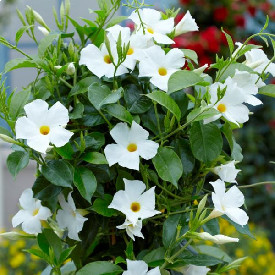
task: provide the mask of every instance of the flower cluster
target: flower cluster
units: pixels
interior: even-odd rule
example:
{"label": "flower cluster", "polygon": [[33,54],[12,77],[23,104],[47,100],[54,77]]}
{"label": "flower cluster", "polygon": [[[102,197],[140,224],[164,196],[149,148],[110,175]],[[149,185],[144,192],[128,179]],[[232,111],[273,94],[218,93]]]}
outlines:
{"label": "flower cluster", "polygon": [[[269,74],[274,74],[274,63],[267,58],[261,47],[246,43],[234,45],[231,38],[227,35],[231,58],[221,59],[209,67],[217,73],[215,78],[204,72],[206,66],[197,68],[199,56],[192,50],[174,48],[174,38],[199,29],[189,11],[175,26],[176,11],[170,10],[165,13],[144,7],[141,3],[133,1],[139,6],[127,5],[134,10],[128,19],[135,23],[135,30],[109,22],[109,16],[120,7],[120,1],[102,2],[95,22],[84,20],[87,25],[82,26],[69,17],[69,0],[61,10],[65,14],[57,25],[61,33],[52,32],[38,12],[32,11],[34,21],[44,28],[45,38],[40,41],[38,59],[30,58],[12,68],[33,66],[46,74],[32,83],[33,93],[29,98],[29,89],[7,99],[3,86],[0,98],[0,113],[4,114],[12,132],[0,130],[0,138],[13,144],[14,152],[8,157],[7,164],[12,175],[16,176],[33,158],[37,163],[37,178],[32,188],[24,191],[19,200],[21,209],[12,219],[13,227],[21,225],[28,237],[37,238],[39,249],[27,251],[44,259],[54,274],[61,274],[61,270],[76,271],[78,275],[96,273],[159,275],[174,270],[186,275],[197,274],[207,274],[210,270],[218,274],[237,268],[241,262],[220,258],[225,253],[218,248],[214,256],[208,254],[208,250],[196,245],[196,241],[220,244],[236,242],[240,239],[220,234],[218,218],[228,219],[240,233],[251,234],[247,225],[248,216],[242,208],[245,201],[244,195],[237,186],[237,175],[241,170],[236,168],[242,158],[241,149],[234,139],[232,130],[248,121],[250,113],[247,104],[255,106],[263,103],[257,98],[259,93],[273,96],[274,85],[265,85],[264,81]],[[81,40],[81,45],[76,44],[74,39],[67,43],[62,39],[74,37],[66,30],[70,20]],[[211,173],[220,177],[215,181],[206,182],[206,176]],[[226,138],[230,147],[230,151],[223,145]],[[62,267],[70,257],[73,262]],[[212,200],[207,197],[213,187]],[[266,32],[258,35],[270,37]],[[25,103],[18,105],[18,99]]]}

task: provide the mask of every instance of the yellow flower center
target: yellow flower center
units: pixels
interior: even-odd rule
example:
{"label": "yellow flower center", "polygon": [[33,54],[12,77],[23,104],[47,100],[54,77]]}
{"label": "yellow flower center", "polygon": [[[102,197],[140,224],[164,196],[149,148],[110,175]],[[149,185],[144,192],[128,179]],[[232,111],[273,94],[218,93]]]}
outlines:
{"label": "yellow flower center", "polygon": [[160,70],[158,71],[160,76],[166,76],[167,75],[167,71],[166,68],[162,67],[158,69]]}
{"label": "yellow flower center", "polygon": [[147,31],[152,34],[154,34],[154,30],[153,29],[149,27],[148,29],[147,27]]}
{"label": "yellow flower center", "polygon": [[134,49],[133,48],[129,48],[128,53],[127,51],[127,55],[132,55],[134,53]]}
{"label": "yellow flower center", "polygon": [[50,131],[50,127],[45,125],[43,126],[41,126],[40,129],[40,133],[43,135],[48,135]]}
{"label": "yellow flower center", "polygon": [[131,205],[131,210],[134,212],[139,212],[141,208],[140,203],[136,202],[133,202]]}
{"label": "yellow flower center", "polygon": [[39,210],[40,209],[35,209],[33,212],[33,216],[36,216],[38,214]]}
{"label": "yellow flower center", "polygon": [[226,110],[226,105],[224,104],[219,104],[217,108],[217,110],[221,112],[222,113],[224,113]]}
{"label": "yellow flower center", "polygon": [[111,62],[112,64],[111,59],[109,55],[105,55],[104,58],[104,62],[108,64],[111,64]]}
{"label": "yellow flower center", "polygon": [[131,143],[127,146],[127,150],[130,152],[135,152],[137,149],[137,145],[133,143]]}

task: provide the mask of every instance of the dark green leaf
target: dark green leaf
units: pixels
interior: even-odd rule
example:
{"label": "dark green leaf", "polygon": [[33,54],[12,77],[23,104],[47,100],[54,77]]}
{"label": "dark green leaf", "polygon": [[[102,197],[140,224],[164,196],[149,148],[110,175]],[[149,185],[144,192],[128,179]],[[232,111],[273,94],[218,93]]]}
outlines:
{"label": "dark green leaf", "polygon": [[111,195],[105,193],[104,198],[97,198],[94,202],[94,203],[91,209],[97,213],[101,215],[106,217],[110,217],[116,214],[116,211],[113,209],[107,207],[110,205],[113,198]]}
{"label": "dark green leaf", "polygon": [[170,182],[175,186],[177,187],[177,183],[181,176],[182,176],[183,170],[182,164],[180,159],[176,153],[171,149],[167,148],[159,148],[157,155],[153,158],[153,162],[154,166],[157,171],[159,176],[164,180]]}
{"label": "dark green leaf", "polygon": [[270,84],[268,85],[267,85],[263,87],[259,90],[259,94],[261,94],[271,97],[275,97],[275,84]]}
{"label": "dark green leaf", "polygon": [[26,104],[30,96],[30,90],[28,89],[17,93],[12,96],[10,104],[10,108],[9,113],[12,119],[14,120],[22,113],[23,109],[23,108]]}
{"label": "dark green leaf", "polygon": [[154,267],[159,266],[164,262],[165,254],[165,249],[162,247],[160,247],[150,252],[144,256],[143,261],[145,261],[150,267]]}
{"label": "dark green leaf", "polygon": [[77,167],[75,168],[74,179],[74,183],[80,193],[84,199],[85,199],[90,203],[91,203],[91,199],[97,187],[97,182],[95,177],[92,171],[87,168],[83,167]]}
{"label": "dark green leaf", "polygon": [[134,260],[134,256],[135,258],[134,253],[133,242],[131,239],[130,241],[127,245],[125,252],[126,258],[130,260]]}
{"label": "dark green leaf", "polygon": [[196,122],[192,124],[190,132],[190,138],[191,148],[194,155],[198,160],[208,163],[213,160],[217,158],[220,154],[222,150],[223,142],[221,134],[219,129],[216,125],[212,123],[204,125],[202,122]]}
{"label": "dark green leaf", "polygon": [[146,95],[146,96],[155,101],[159,104],[163,106],[173,114],[174,114],[177,120],[180,121],[181,117],[181,112],[176,102],[167,94],[163,92],[159,91],[155,91],[151,93]]}
{"label": "dark green leaf", "polygon": [[84,109],[84,105],[82,103],[78,103],[74,108],[72,113],[69,114],[70,119],[72,119],[72,120],[81,118],[83,115]]}
{"label": "dark green leaf", "polygon": [[71,144],[69,143],[67,143],[67,144],[61,147],[55,148],[55,151],[64,159],[69,160],[73,159],[74,152]]}
{"label": "dark green leaf", "polygon": [[83,160],[84,160],[89,163],[98,165],[101,164],[108,164],[108,163],[104,155],[100,153],[96,152],[90,152],[88,153],[83,156]]}
{"label": "dark green leaf", "polygon": [[228,263],[232,261],[232,260],[224,251],[217,247],[210,246],[204,245],[198,245],[200,246],[196,246],[196,250],[201,254],[208,255],[226,262]]}
{"label": "dark green leaf", "polygon": [[93,83],[99,83],[100,81],[97,77],[93,76],[91,77],[87,77],[81,80],[77,83],[76,84],[71,90],[69,94],[69,96],[72,96],[85,93],[88,92],[88,87]]}
{"label": "dark green leaf", "polygon": [[20,171],[28,165],[29,161],[29,153],[25,151],[17,151],[10,154],[7,159],[7,167],[12,176],[15,178]]}
{"label": "dark green leaf", "polygon": [[42,234],[44,234],[44,235],[48,242],[50,246],[53,250],[54,251],[54,255],[55,259],[59,260],[62,250],[62,243],[61,239],[55,234],[55,232],[51,229],[44,228]]}
{"label": "dark green leaf", "polygon": [[179,223],[181,216],[182,215],[170,215],[165,221],[163,225],[163,230],[162,239],[164,246],[166,249],[170,247],[170,246],[175,240],[177,231],[177,227]]}
{"label": "dark green leaf", "polygon": [[119,104],[116,104],[106,105],[105,109],[110,115],[120,120],[128,123],[131,124],[133,120],[133,118],[130,112],[125,109],[126,108]]}
{"label": "dark green leaf", "polygon": [[73,179],[73,173],[71,168],[65,161],[61,160],[52,160],[47,163],[47,164],[42,166],[42,173],[45,178],[53,184],[57,186],[67,187],[71,187]]}
{"label": "dark green leaf", "polygon": [[102,261],[96,261],[98,262],[93,262],[88,264],[81,269],[75,274],[78,275],[115,275],[120,274],[124,271],[119,266],[114,264],[110,262]]}

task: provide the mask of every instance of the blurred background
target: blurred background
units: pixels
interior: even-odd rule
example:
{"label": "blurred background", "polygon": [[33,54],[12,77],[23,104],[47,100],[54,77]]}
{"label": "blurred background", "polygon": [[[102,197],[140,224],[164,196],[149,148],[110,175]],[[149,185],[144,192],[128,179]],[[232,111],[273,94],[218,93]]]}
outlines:
{"label": "blurred background", "polygon": [[[209,64],[215,61],[216,53],[227,56],[228,52],[226,40],[221,31],[221,26],[233,37],[234,41],[241,41],[262,28],[268,15],[270,19],[269,32],[275,34],[275,0],[221,0],[217,1],[209,0],[147,0],[147,4],[152,4],[157,9],[174,8],[181,8],[176,21],[180,21],[188,9],[200,27],[200,31],[196,33],[186,34],[175,39],[176,47],[193,49],[198,53],[200,65]],[[257,275],[275,275],[275,256],[274,252],[275,240],[275,196],[274,185],[267,185],[252,189],[245,189],[246,201],[250,218],[251,230],[256,237],[257,241],[241,237],[242,240],[238,246],[226,246],[232,259],[250,255],[244,263],[240,271],[231,271],[230,275],[242,274]],[[242,172],[238,178],[239,184],[250,184],[263,181],[275,181],[275,164],[270,163],[275,161],[275,99],[263,99],[264,104],[254,109],[255,114],[251,117],[245,128],[235,131],[236,139],[243,149],[244,158],[240,168]],[[22,191],[33,184],[34,180],[35,167],[32,163],[20,173],[14,181],[6,167],[5,161],[10,152],[9,146],[0,142],[0,229],[11,230],[11,217],[18,211],[17,203]],[[15,33],[21,26],[15,10],[19,9],[23,14],[27,4],[40,13],[50,28],[54,28],[54,18],[52,14],[52,7],[59,11],[61,0],[1,0],[0,5],[0,35],[8,39],[11,43],[15,44]],[[31,248],[34,244],[30,241],[9,241],[0,239],[0,275],[40,274],[44,267],[41,262],[21,252],[22,248]],[[19,90],[37,77],[34,70],[25,68],[13,71],[5,76],[9,91]],[[71,0],[71,14],[74,19],[81,23],[80,17],[91,18],[88,9],[97,9],[97,0]],[[18,53],[0,45],[0,71],[3,71],[5,63],[12,59],[20,57]],[[37,52],[36,45],[24,34],[18,46],[25,52],[31,55]],[[223,222],[221,228],[222,232],[227,235],[234,236],[234,230],[228,223]],[[119,13],[126,16],[129,11],[122,7]],[[264,45],[263,41],[255,40],[252,43]],[[44,37],[37,29],[37,39]],[[265,47],[271,58],[273,50]],[[275,84],[275,79],[270,78],[268,81]],[[0,126],[6,127],[4,122],[0,120]],[[130,28],[132,23],[126,23]]]}

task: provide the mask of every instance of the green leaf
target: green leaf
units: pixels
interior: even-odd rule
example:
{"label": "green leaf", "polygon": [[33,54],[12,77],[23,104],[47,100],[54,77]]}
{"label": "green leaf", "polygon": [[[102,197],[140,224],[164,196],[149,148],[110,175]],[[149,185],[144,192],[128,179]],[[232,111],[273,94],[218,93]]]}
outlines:
{"label": "green leaf", "polygon": [[166,249],[170,247],[170,246],[175,240],[177,231],[177,227],[179,223],[181,216],[182,215],[170,215],[165,221],[163,225],[162,241],[163,241],[164,246]]}
{"label": "green leaf", "polygon": [[16,33],[16,39],[15,37],[16,46],[18,45],[19,41],[24,33],[30,28],[34,26],[32,25],[30,26],[23,26],[20,28],[19,29]]}
{"label": "green leaf", "polygon": [[98,262],[93,262],[88,264],[81,269],[75,274],[78,275],[113,275],[120,274],[124,271],[119,266],[114,264],[110,262],[102,261],[96,261]]}
{"label": "green leaf", "polygon": [[103,105],[115,103],[121,98],[123,89],[121,88],[115,91],[111,91],[110,88],[104,85],[101,85],[97,83],[94,83],[88,87],[88,98],[89,100],[97,110],[100,110]]}
{"label": "green leaf", "polygon": [[91,203],[91,199],[97,187],[97,181],[92,171],[85,167],[77,167],[75,168],[74,177],[74,183],[80,193],[84,199],[85,199],[90,203]]}
{"label": "green leaf", "polygon": [[67,143],[67,144],[61,147],[55,148],[55,151],[64,159],[68,160],[72,160],[73,158],[74,153],[72,145],[69,143]]}
{"label": "green leaf", "polygon": [[13,59],[7,62],[5,66],[5,73],[9,72],[16,69],[23,68],[35,68],[39,67],[37,63],[35,61],[25,58],[15,58],[17,59]]}
{"label": "green leaf", "polygon": [[172,93],[180,90],[186,88],[193,86],[202,81],[204,80],[200,77],[200,76],[193,72],[185,70],[183,70],[181,71],[175,72],[170,78],[168,84],[168,93]]}
{"label": "green leaf", "polygon": [[107,207],[110,205],[113,198],[112,196],[108,194],[104,194],[104,198],[97,198],[94,202],[93,206],[91,208],[92,210],[101,215],[106,217],[110,217],[116,214],[117,213],[116,210]]}
{"label": "green leaf", "polygon": [[76,95],[81,94],[88,92],[88,87],[94,83],[99,83],[100,81],[97,77],[93,76],[91,77],[87,77],[81,80],[77,83],[76,84],[71,90],[69,94],[69,97]]}
{"label": "green leaf", "polygon": [[198,121],[199,121],[210,118],[216,115],[221,114],[217,110],[213,108],[209,108],[209,106],[204,106],[193,110],[188,114],[187,119],[187,123]]}
{"label": "green leaf", "polygon": [[200,246],[196,246],[196,250],[201,254],[203,254],[208,255],[226,262],[229,263],[233,260],[224,252],[224,251],[217,247],[210,246],[204,245],[198,245]]}
{"label": "green leaf", "polygon": [[134,251],[133,242],[131,239],[130,241],[127,245],[125,252],[126,258],[130,260],[134,260],[135,256],[134,255]]}
{"label": "green leaf", "polygon": [[67,259],[68,259],[72,252],[75,248],[77,246],[72,246],[74,247],[70,247],[61,252],[60,256],[59,261],[58,261],[61,266]]}
{"label": "green leaf", "polygon": [[103,109],[112,116],[120,120],[128,123],[131,124],[133,120],[133,118],[130,112],[125,109],[126,108],[119,104],[110,104],[112,105],[108,105]]}
{"label": "green leaf", "polygon": [[125,87],[124,96],[127,108],[131,113],[132,114],[140,114],[144,113],[148,111],[152,105],[152,103],[150,99],[146,97],[142,94],[140,88],[133,84],[130,84]]}
{"label": "green leaf", "polygon": [[196,122],[192,124],[190,132],[190,138],[191,148],[194,155],[198,160],[208,163],[212,161],[218,157],[222,151],[223,141],[219,128],[214,124],[212,123],[204,125],[202,122]]}
{"label": "green leaf", "polygon": [[0,126],[0,134],[2,134],[12,138],[13,137],[10,131],[5,128]]}
{"label": "green leaf", "polygon": [[58,33],[54,34],[50,34],[46,36],[42,39],[41,40],[39,43],[38,48],[38,56],[41,58],[43,58],[45,54],[45,53],[50,45],[52,45],[53,42],[59,38],[60,34],[56,34]]}
{"label": "green leaf", "polygon": [[192,50],[188,49],[182,49],[183,52],[185,57],[193,61],[197,64],[198,64],[198,56],[196,52]]}
{"label": "green leaf", "polygon": [[7,159],[7,167],[12,176],[15,178],[20,171],[28,165],[29,161],[29,153],[25,151],[17,151],[10,154]]}
{"label": "green leaf", "polygon": [[275,84],[270,84],[265,86],[261,88],[260,87],[259,94],[261,94],[271,97],[275,97]]}
{"label": "green leaf", "polygon": [[54,185],[47,180],[45,179],[43,175],[41,175],[37,177],[32,188],[34,193],[34,197],[40,200],[47,201],[51,200],[51,199],[55,198],[59,195],[62,190],[62,188],[58,186]]}
{"label": "green leaf", "polygon": [[193,171],[195,164],[195,159],[192,153],[190,144],[188,140],[184,139],[177,139],[172,142],[172,147],[173,145],[176,152],[180,158],[182,163],[183,168],[183,172],[186,176]]}
{"label": "green leaf", "polygon": [[42,259],[49,263],[49,256],[39,249],[27,249],[23,250],[23,251],[33,255]]}
{"label": "green leaf", "polygon": [[230,51],[231,55],[233,53],[234,49],[234,44],[232,39],[231,36],[224,31],[222,27],[222,31],[226,37],[227,41]]}
{"label": "green leaf", "polygon": [[178,187],[177,183],[183,173],[183,169],[181,161],[177,154],[171,149],[167,148],[159,148],[157,155],[153,158],[153,162],[154,166],[157,171],[160,178],[166,181],[171,182],[174,186]]}
{"label": "green leaf", "polygon": [[128,16],[117,16],[113,18],[112,18],[108,24],[107,27],[108,28],[118,24],[127,19],[128,19]]}
{"label": "green leaf", "polygon": [[85,154],[82,159],[89,163],[97,165],[109,164],[108,163],[104,155],[98,152],[90,152],[86,154]]}
{"label": "green leaf", "polygon": [[84,110],[84,105],[81,103],[77,103],[73,110],[73,112],[69,114],[70,119],[72,119],[73,120],[82,118]]}
{"label": "green leaf", "polygon": [[176,102],[166,93],[159,91],[155,91],[151,93],[146,95],[148,97],[159,104],[163,106],[173,114],[174,114],[177,120],[180,121],[181,117],[181,112]]}
{"label": "green leaf", "polygon": [[216,235],[220,234],[220,228],[219,223],[217,219],[213,219],[209,221],[203,225],[203,227],[204,231],[205,231],[211,234],[212,235]]}
{"label": "green leaf", "polygon": [[17,120],[15,119],[23,112],[23,108],[26,104],[30,96],[30,90],[24,90],[22,91],[17,93],[13,95],[11,99],[10,106],[9,114],[13,120]]}
{"label": "green leaf", "polygon": [[256,240],[256,239],[252,233],[250,232],[249,227],[250,226],[246,225],[242,226],[236,223],[226,216],[224,215],[221,217],[226,220],[235,227],[235,229],[239,232],[244,235],[246,235],[250,237],[255,240]]}
{"label": "green leaf", "polygon": [[150,252],[144,256],[143,261],[145,261],[150,267],[154,267],[159,266],[164,262],[165,254],[165,249],[162,247],[160,247]]}
{"label": "green leaf", "polygon": [[231,156],[234,160],[238,161],[242,161],[243,159],[242,150],[241,146],[237,143],[233,134],[231,127],[229,123],[226,123],[222,128],[222,130],[229,144],[231,151]]}
{"label": "green leaf", "polygon": [[62,242],[61,240],[52,229],[44,228],[42,234],[44,235],[48,242],[50,246],[53,250],[54,252],[54,256],[57,261],[60,257],[62,250]]}
{"label": "green leaf", "polygon": [[71,168],[65,161],[61,160],[52,160],[47,163],[47,164],[42,166],[42,173],[45,178],[53,184],[57,186],[67,187],[71,187],[73,180],[73,173]]}

